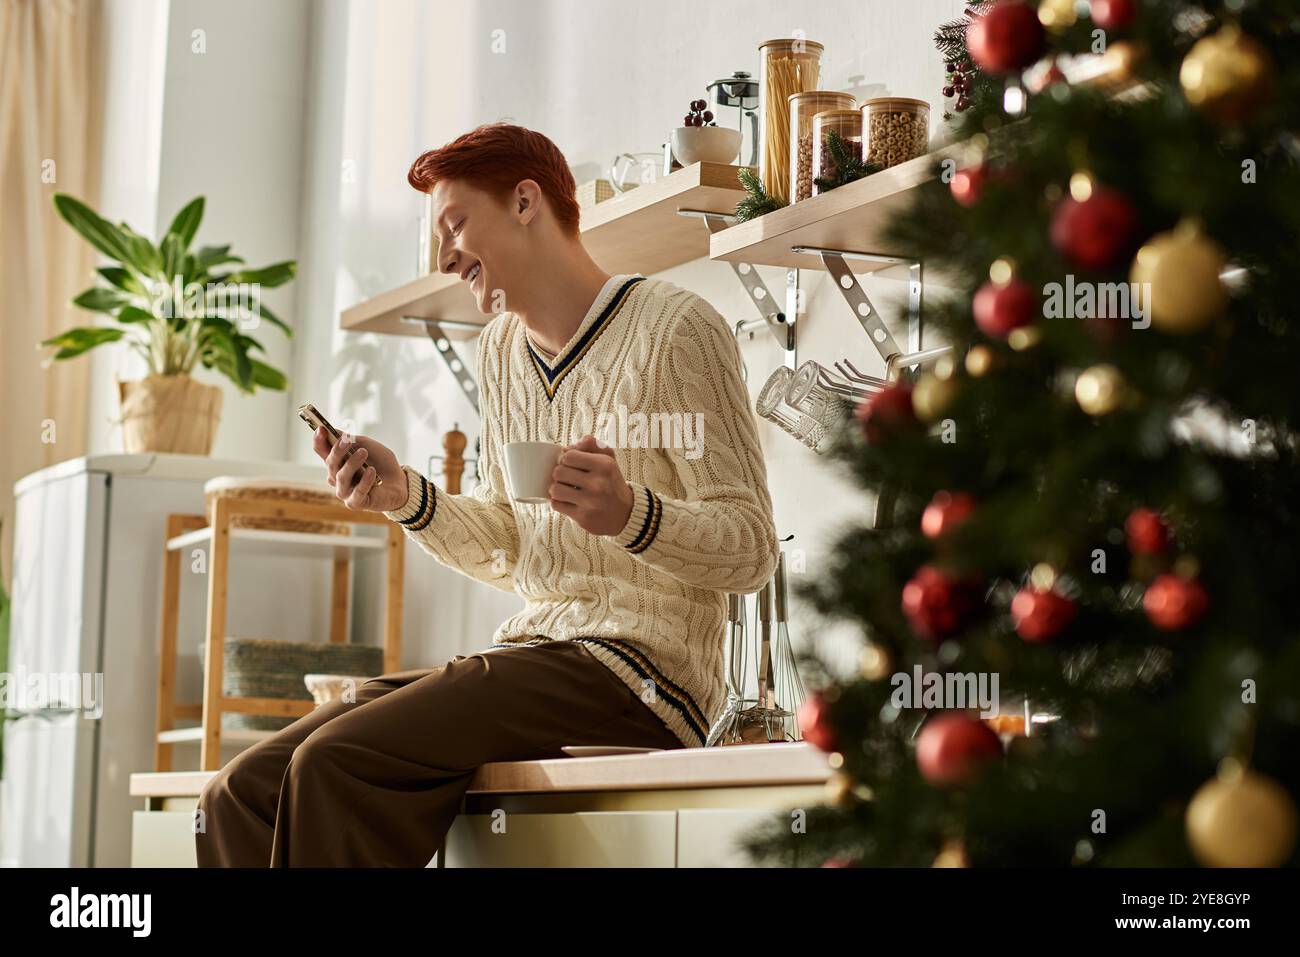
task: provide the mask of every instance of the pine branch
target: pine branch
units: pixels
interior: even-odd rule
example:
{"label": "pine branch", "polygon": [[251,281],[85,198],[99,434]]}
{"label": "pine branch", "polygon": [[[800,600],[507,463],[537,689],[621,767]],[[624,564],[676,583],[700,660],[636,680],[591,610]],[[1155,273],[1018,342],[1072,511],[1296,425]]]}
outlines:
{"label": "pine branch", "polygon": [[860,154],[860,151],[844,140],[836,130],[830,130],[824,137],[825,146],[830,155],[832,166],[831,175],[813,179],[819,192],[825,192],[854,181],[881,170],[879,165],[865,161]]}
{"label": "pine branch", "polygon": [[736,216],[738,221],[745,222],[769,213],[786,205],[783,201],[768,194],[756,174],[748,168],[741,168],[737,174],[747,194],[736,206]]}
{"label": "pine branch", "polygon": [[994,4],[993,0],[981,0],[967,5],[961,17],[944,22],[936,31],[934,35],[935,45],[946,61],[950,62],[967,58],[966,32],[972,20],[986,13]]}

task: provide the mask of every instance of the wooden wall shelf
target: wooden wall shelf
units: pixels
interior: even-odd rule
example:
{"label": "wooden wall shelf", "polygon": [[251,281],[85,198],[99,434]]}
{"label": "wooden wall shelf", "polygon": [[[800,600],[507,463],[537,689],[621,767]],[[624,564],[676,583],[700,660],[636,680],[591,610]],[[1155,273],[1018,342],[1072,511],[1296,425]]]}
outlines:
{"label": "wooden wall shelf", "polygon": [[[713,260],[823,270],[825,266],[818,255],[791,252],[792,247],[819,247],[854,252],[906,256],[906,251],[889,249],[881,238],[880,229],[893,211],[909,202],[914,189],[933,178],[936,162],[948,155],[959,157],[959,147],[952,147],[905,162],[830,191],[712,234],[710,256]],[[871,272],[886,268],[887,264],[851,259],[846,262],[854,272]]]}
{"label": "wooden wall shelf", "polygon": [[[812,247],[907,258],[908,250],[891,249],[881,238],[882,227],[894,210],[908,203],[914,190],[932,178],[938,163],[948,158],[962,163],[965,144],[953,143],[933,152],[750,221],[717,232],[711,237],[710,259],[723,261],[822,270],[826,267],[818,255],[791,252],[792,247]],[[1104,56],[1080,56],[1063,68],[1071,84],[1097,86],[1117,98],[1135,98],[1150,94],[1150,86],[1136,81],[1127,48],[1117,46]],[[846,263],[854,273],[867,273],[889,268],[890,264],[846,258]]]}
{"label": "wooden wall shelf", "polygon": [[[709,232],[700,219],[677,215],[680,208],[732,214],[743,193],[738,177],[738,166],[699,162],[582,211],[581,227],[583,242],[597,264],[610,273],[655,273],[710,255]],[[340,327],[346,330],[421,337],[427,334],[421,324],[400,322],[403,315],[484,324],[488,318],[479,313],[467,286],[454,276],[433,273],[352,306],[341,314]]]}

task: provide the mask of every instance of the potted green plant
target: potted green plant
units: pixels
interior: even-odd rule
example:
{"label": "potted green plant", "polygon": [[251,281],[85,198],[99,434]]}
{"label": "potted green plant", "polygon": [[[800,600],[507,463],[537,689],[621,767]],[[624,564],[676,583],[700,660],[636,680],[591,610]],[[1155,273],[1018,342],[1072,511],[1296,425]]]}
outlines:
{"label": "potted green plant", "polygon": [[58,214],[95,248],[115,262],[97,270],[99,281],[72,300],[75,305],[113,320],[115,324],[73,328],[40,343],[57,349],[47,362],[70,359],[100,345],[124,340],[145,359],[149,374],[139,381],[118,383],[125,452],[210,453],[221,411],[221,389],[192,380],[190,372],[197,363],[226,375],[243,392],[252,394],[258,387],[281,391],[288,386],[285,374],[249,354],[264,348],[251,334],[267,321],[291,337],[293,331],[261,301],[261,291],[288,283],[296,273],[296,261],[284,261],[258,269],[242,269],[243,259],[230,253],[230,245],[190,248],[204,212],[204,197],[195,198],[179,212],[157,245],[123,223],[113,225],[71,195],[60,193],[52,197]]}

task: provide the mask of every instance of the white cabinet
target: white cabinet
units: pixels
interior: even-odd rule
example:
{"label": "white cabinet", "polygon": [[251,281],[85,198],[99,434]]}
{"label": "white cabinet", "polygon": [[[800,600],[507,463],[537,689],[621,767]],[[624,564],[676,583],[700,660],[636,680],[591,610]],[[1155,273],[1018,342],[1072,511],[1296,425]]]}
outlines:
{"label": "white cabinet", "polygon": [[178,811],[135,811],[132,816],[131,867],[166,867],[197,868],[194,827],[195,815],[193,810]]}
{"label": "white cabinet", "polygon": [[754,865],[739,844],[739,838],[747,832],[754,830],[778,817],[781,812],[767,809],[682,809],[677,814],[678,848],[677,867],[750,867]]}
{"label": "white cabinet", "polygon": [[449,830],[446,842],[446,867],[674,867],[677,852],[676,811],[634,811],[630,812],[516,813],[499,812],[495,815],[460,815]]}

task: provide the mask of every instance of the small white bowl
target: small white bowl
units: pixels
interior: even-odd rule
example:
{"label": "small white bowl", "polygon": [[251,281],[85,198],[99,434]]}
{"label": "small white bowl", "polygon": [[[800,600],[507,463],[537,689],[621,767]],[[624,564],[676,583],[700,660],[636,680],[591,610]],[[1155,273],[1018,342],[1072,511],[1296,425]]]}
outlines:
{"label": "small white bowl", "polygon": [[685,166],[700,162],[733,164],[737,159],[741,144],[741,132],[735,129],[717,126],[691,127],[682,126],[673,130],[670,137],[672,151],[678,162]]}

